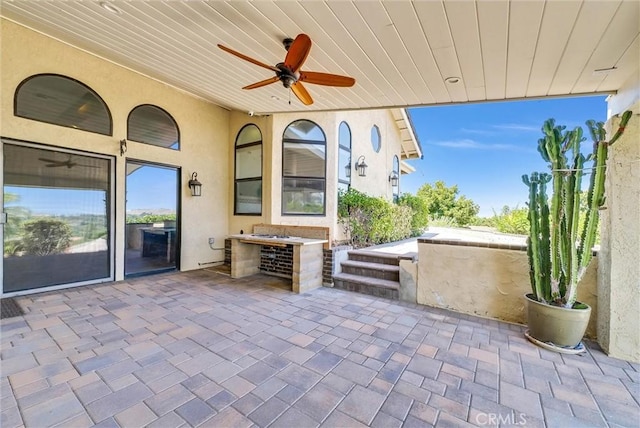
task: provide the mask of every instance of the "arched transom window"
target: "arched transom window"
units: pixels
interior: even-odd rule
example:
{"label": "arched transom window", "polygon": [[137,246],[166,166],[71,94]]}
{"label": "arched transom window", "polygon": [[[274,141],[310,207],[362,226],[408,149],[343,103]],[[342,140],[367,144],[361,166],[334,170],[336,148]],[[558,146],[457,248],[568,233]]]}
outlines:
{"label": "arched transom window", "polygon": [[14,105],[14,112],[15,116],[105,135],[112,135],[112,121],[110,112],[106,104],[98,94],[83,83],[65,76],[53,74],[38,74],[30,77],[21,82],[15,92]]}
{"label": "arched transom window", "polygon": [[130,112],[127,123],[127,139],[133,141],[176,150],[180,150],[180,138],[179,129],[175,121],[170,114],[161,108],[153,105],[144,104],[136,107]]}

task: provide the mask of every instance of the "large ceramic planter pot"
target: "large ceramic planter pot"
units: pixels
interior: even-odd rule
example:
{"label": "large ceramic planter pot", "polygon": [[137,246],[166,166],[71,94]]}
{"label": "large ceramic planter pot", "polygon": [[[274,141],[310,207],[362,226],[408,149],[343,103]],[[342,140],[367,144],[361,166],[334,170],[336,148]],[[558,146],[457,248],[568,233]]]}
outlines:
{"label": "large ceramic planter pot", "polygon": [[580,343],[587,328],[591,312],[591,307],[585,304],[581,304],[585,309],[571,309],[543,304],[534,299],[533,294],[526,294],[527,308],[528,335],[540,342],[545,343],[550,343],[558,347],[571,348],[577,347]]}

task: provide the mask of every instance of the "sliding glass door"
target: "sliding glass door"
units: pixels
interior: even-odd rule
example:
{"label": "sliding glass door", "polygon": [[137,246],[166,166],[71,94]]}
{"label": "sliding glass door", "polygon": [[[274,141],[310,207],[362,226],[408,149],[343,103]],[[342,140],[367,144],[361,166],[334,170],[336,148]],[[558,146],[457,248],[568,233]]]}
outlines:
{"label": "sliding glass door", "polygon": [[81,284],[113,280],[113,249],[111,204],[112,196],[112,158],[66,150],[61,150],[3,140],[3,189],[4,197],[3,210],[6,216],[3,237],[3,292],[7,293],[60,285]]}
{"label": "sliding glass door", "polygon": [[135,161],[128,161],[126,168],[126,231],[125,276],[133,276],[172,270],[178,268],[178,240],[179,236],[178,221],[178,215],[179,169],[171,167]]}

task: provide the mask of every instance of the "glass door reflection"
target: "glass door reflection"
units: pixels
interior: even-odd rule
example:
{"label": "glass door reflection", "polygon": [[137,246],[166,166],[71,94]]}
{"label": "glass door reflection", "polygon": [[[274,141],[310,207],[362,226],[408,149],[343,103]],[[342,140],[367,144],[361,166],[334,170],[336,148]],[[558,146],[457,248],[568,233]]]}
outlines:
{"label": "glass door reflection", "polygon": [[175,270],[178,266],[178,241],[179,235],[178,208],[177,204],[179,188],[178,184],[179,170],[176,168],[134,161],[127,161],[126,193],[126,223],[125,236],[126,242],[125,265],[125,276],[133,276]]}
{"label": "glass door reflection", "polygon": [[4,198],[3,209],[8,219],[4,226],[3,253],[3,291],[7,293],[63,285],[76,285],[113,280],[111,217],[111,192],[112,162],[110,158],[70,151],[55,150],[34,145],[5,143],[3,147],[3,188]]}

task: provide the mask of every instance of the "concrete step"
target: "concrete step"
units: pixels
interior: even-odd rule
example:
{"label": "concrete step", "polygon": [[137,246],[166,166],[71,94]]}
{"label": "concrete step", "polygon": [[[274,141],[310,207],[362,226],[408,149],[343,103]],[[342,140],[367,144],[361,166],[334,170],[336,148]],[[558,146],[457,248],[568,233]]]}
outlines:
{"label": "concrete step", "polygon": [[333,277],[334,284],[334,288],[366,294],[374,296],[398,300],[399,298],[399,282],[376,278],[366,277],[345,273],[339,273]]}
{"label": "concrete step", "polygon": [[348,252],[349,256],[349,260],[366,262],[382,264],[393,265],[399,266],[399,262],[398,255],[396,254],[383,253],[379,252],[362,250],[353,250]]}
{"label": "concrete step", "polygon": [[346,260],[341,263],[342,271],[344,273],[393,281],[399,281],[399,266],[393,265],[351,260]]}

